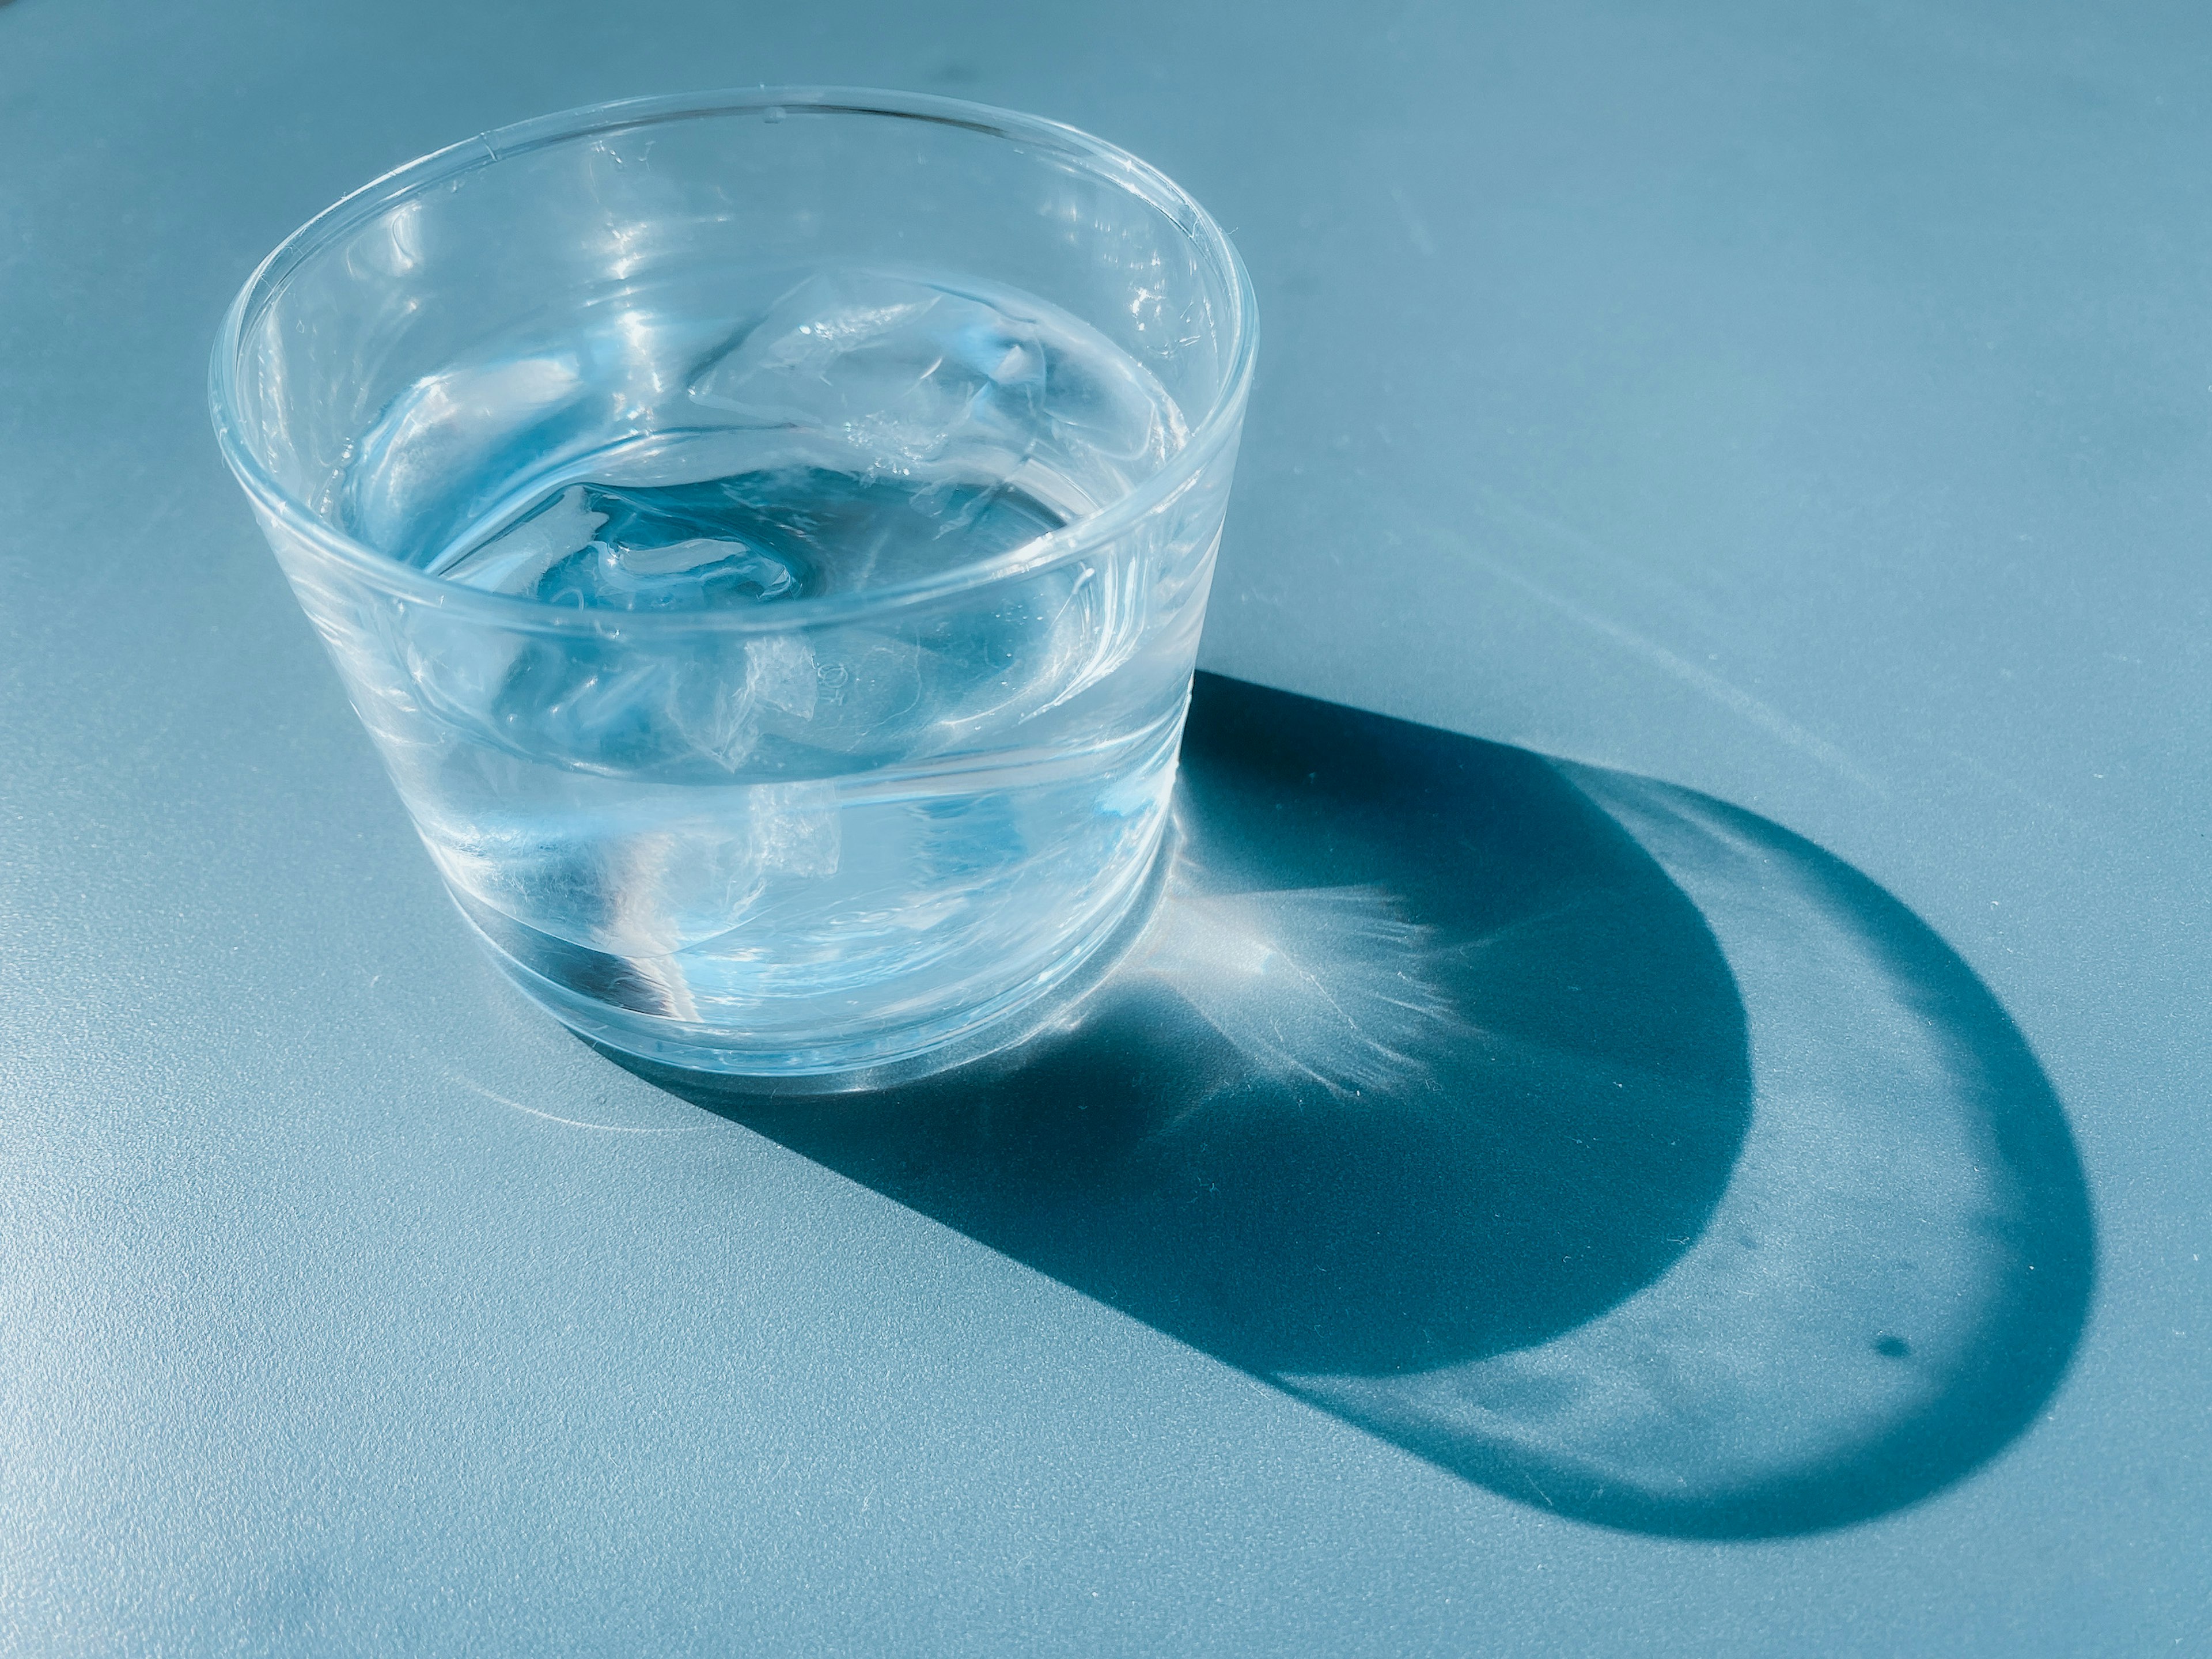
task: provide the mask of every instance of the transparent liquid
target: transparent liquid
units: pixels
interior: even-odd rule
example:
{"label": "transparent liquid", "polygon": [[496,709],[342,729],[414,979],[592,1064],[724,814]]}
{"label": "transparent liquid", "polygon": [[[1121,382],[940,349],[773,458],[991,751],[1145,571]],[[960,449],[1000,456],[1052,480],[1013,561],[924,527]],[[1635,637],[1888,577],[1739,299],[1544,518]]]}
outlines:
{"label": "transparent liquid", "polygon": [[774,631],[624,626],[635,614],[741,611],[763,617],[809,596],[880,592],[1019,550],[1123,496],[1184,442],[1182,417],[1155,378],[1093,331],[1032,297],[948,279],[831,270],[808,274],[743,319],[698,288],[626,302],[550,348],[495,352],[423,380],[362,441],[330,506],[358,536],[449,581],[605,616],[605,628],[505,631],[416,617],[399,641],[411,724],[381,734],[398,781],[465,913],[556,1009],[624,1046],[707,1044],[731,1070],[823,1070],[895,1057],[951,1037],[1040,993],[1113,926],[1145,873],[1164,821],[1211,549],[1129,542],[925,605]]}

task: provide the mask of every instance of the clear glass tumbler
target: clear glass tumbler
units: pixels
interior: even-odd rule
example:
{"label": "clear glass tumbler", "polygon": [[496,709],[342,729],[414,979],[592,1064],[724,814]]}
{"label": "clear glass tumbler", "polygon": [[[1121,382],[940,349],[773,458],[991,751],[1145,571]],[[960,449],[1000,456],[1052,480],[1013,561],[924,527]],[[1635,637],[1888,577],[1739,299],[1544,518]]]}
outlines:
{"label": "clear glass tumbler", "polygon": [[1065,126],[972,105],[891,93],[783,88],[629,100],[507,127],[410,164],[325,210],[269,256],[228,312],[211,364],[211,408],[222,447],[462,913],[516,983],[574,1029],[617,1048],[678,1066],[791,1080],[928,1065],[1018,1026],[1124,923],[1156,860],[1254,356],[1254,298],[1232,245],[1187,194],[1133,156]]}

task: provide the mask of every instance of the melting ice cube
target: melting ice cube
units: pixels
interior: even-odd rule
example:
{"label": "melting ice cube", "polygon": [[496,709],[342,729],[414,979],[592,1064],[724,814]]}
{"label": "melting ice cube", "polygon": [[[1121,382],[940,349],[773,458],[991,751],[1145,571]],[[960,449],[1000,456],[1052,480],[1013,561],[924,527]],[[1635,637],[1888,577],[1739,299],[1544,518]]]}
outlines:
{"label": "melting ice cube", "polygon": [[771,599],[798,591],[804,574],[760,538],[744,535],[742,504],[731,502],[719,483],[653,489],[628,489],[594,483],[568,486],[502,533],[463,554],[437,574],[456,583],[579,606],[630,610],[700,610],[730,603]]}
{"label": "melting ice cube", "polygon": [[969,483],[1005,479],[1031,454],[1045,426],[1046,356],[1036,322],[996,305],[933,285],[880,273],[834,270],[811,276],[782,296],[732,350],[709,366],[690,388],[694,401],[750,425],[792,428],[841,452],[855,471],[908,477],[948,465]]}

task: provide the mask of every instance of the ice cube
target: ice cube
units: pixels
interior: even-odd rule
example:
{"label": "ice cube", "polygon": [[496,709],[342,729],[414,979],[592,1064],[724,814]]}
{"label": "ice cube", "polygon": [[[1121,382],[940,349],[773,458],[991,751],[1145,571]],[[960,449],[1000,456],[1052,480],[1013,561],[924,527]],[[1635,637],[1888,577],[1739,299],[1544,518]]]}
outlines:
{"label": "ice cube", "polygon": [[435,573],[462,585],[581,607],[625,610],[693,610],[780,598],[800,591],[805,573],[757,535],[747,535],[726,490],[713,483],[639,490],[587,483],[571,485],[529,513],[507,530],[460,555]]}
{"label": "ice cube", "polygon": [[827,459],[871,477],[940,476],[972,483],[1006,479],[1029,458],[1044,426],[1045,352],[1036,320],[951,289],[884,273],[838,270],[811,276],[784,295],[734,349],[713,363],[691,383],[693,401],[750,426],[787,428],[821,444]]}

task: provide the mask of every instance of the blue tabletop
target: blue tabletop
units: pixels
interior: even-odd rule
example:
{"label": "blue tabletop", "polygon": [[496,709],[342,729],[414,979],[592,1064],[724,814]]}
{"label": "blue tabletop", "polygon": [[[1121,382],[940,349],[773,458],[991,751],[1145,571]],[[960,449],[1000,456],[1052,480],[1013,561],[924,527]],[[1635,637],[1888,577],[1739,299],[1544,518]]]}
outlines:
{"label": "blue tabletop", "polygon": [[[2212,1152],[2206,1137],[2212,461],[2212,17],[2191,6],[1460,6],[454,4],[0,3],[0,1650],[27,1653],[1008,1653],[2212,1654]],[[761,1106],[614,1065],[525,1004],[477,957],[213,447],[203,380],[218,314],[260,255],[328,200],[418,153],[528,115],[633,94],[757,82],[904,87],[1019,107],[1085,126],[1160,164],[1232,230],[1260,293],[1262,359],[1207,629],[1190,756],[1190,833],[1246,875],[1194,896],[1204,941],[1306,939],[1351,1044],[1329,1056],[1170,951],[1078,1053],[871,1104]],[[1394,1037],[1418,995],[1361,978],[1360,939],[1431,963],[1425,1036]]]}

